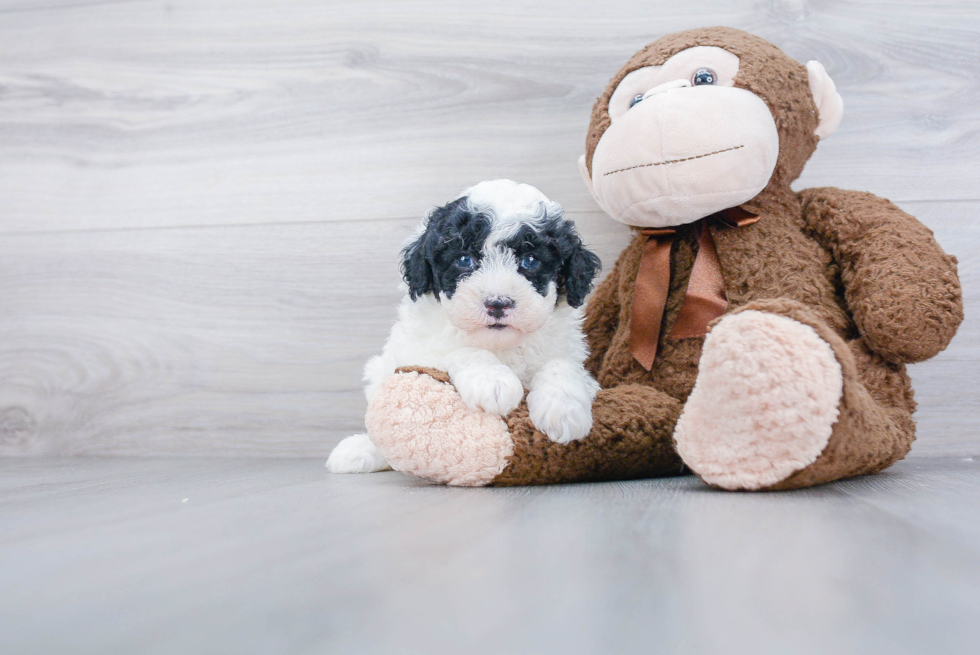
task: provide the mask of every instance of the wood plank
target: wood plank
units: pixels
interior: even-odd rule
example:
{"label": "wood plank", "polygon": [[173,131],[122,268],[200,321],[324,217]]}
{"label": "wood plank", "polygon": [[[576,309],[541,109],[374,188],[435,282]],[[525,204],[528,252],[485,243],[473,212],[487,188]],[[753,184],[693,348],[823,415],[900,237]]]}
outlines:
{"label": "wood plank", "polygon": [[919,202],[902,204],[902,208],[916,216],[933,230],[937,239],[947,252],[959,259],[958,269],[963,291],[966,318],[949,348],[931,360],[908,367],[919,406],[915,416],[918,436],[912,452],[930,455],[980,454],[980,431],[975,420],[980,413],[980,392],[976,372],[980,366],[980,327],[973,318],[980,310],[980,226],[976,219],[980,214],[980,203]]}
{"label": "wood plank", "polygon": [[[0,454],[156,454],[324,456],[339,438],[362,429],[364,406],[359,377],[364,361],[382,348],[398,299],[397,250],[416,221],[402,220],[6,235],[0,243]],[[973,380],[980,361],[980,331],[975,322],[966,322],[951,348],[929,363],[911,367],[920,404],[918,453],[980,454],[975,418],[980,410],[980,390]],[[905,206],[934,228],[941,243],[959,257],[969,316],[980,309],[980,227],[973,218],[980,214],[980,203],[928,202]],[[585,238],[609,266],[624,243],[625,230],[601,214],[576,214]]]}
{"label": "wood plank", "polygon": [[[337,439],[363,429],[364,402],[360,379],[364,361],[381,349],[400,299],[397,252],[417,220],[408,220],[15,235],[0,240],[0,408],[0,454],[188,454],[326,455]],[[628,232],[600,215],[581,220],[585,238],[607,262],[613,260]]]}
{"label": "wood plank", "polygon": [[138,653],[290,652],[299,653],[651,653],[974,653],[980,592],[980,460],[919,457],[882,474],[803,491],[774,494],[736,494],[712,491],[693,478],[516,489],[455,489],[428,485],[397,473],[331,477],[317,460],[0,459],[0,649],[6,654],[49,652]]}
{"label": "wood plank", "polygon": [[539,2],[451,3],[285,0],[276,3],[112,2],[30,3],[6,0],[0,8],[0,232],[312,221],[410,217],[480,179],[509,177],[533,183],[574,211],[596,210],[576,173],[592,102],[625,58],[658,35],[711,22],[745,28],[772,40],[801,61],[816,57],[826,64],[846,99],[847,113],[839,133],[822,145],[800,183],[864,188],[897,200],[977,198],[975,184],[980,168],[980,87],[974,63],[980,60],[980,7],[968,2],[811,3],[800,0],[770,2],[714,0],[670,7],[634,0],[598,10],[594,2]]}

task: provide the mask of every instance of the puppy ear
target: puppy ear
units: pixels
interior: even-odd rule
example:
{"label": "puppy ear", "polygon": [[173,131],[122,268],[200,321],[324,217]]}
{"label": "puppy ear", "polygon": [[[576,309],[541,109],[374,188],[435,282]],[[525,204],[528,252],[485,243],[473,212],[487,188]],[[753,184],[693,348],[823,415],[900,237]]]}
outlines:
{"label": "puppy ear", "polygon": [[419,297],[433,290],[433,275],[426,251],[426,244],[429,234],[428,225],[415,240],[407,245],[402,251],[402,264],[401,269],[403,278],[409,288],[410,297],[414,301]]}
{"label": "puppy ear", "polygon": [[835,132],[843,116],[843,101],[836,88],[835,84],[821,63],[815,60],[807,61],[806,67],[812,98],[818,110],[819,123],[814,132],[818,138],[823,139]]}
{"label": "puppy ear", "polygon": [[584,246],[573,228],[568,234],[568,238],[563,240],[565,246],[562,250],[562,285],[567,303],[572,307],[577,308],[583,304],[587,295],[591,291],[593,281],[601,269],[601,262],[598,256]]}

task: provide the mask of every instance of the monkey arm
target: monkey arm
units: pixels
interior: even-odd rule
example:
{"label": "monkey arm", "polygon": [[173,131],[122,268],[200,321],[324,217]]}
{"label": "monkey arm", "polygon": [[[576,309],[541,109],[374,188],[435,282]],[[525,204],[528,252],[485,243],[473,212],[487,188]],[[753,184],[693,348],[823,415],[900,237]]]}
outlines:
{"label": "monkey arm", "polygon": [[799,192],[806,227],[831,253],[841,268],[840,274],[846,300],[862,337],[872,350],[893,362],[912,363],[931,358],[947,346],[963,318],[962,295],[954,257],[945,254],[933,237],[931,230],[887,200],[866,192],[846,191],[834,188],[814,188]]}
{"label": "monkey arm", "polygon": [[621,266],[619,259],[612,270],[598,286],[587,303],[583,325],[590,353],[585,362],[585,368],[596,378],[603,359],[612,341],[618,325],[620,313],[620,302],[618,289]]}

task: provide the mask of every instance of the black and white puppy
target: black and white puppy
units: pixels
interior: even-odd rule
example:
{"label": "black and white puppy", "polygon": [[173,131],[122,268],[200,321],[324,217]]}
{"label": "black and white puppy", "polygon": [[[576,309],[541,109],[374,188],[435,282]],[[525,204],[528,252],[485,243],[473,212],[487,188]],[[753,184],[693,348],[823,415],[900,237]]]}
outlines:
{"label": "black and white puppy", "polygon": [[[591,404],[600,387],[582,365],[588,353],[581,327],[583,303],[601,266],[598,257],[584,247],[572,222],[564,219],[561,206],[530,185],[495,179],[477,184],[446,205],[435,209],[424,219],[403,250],[402,272],[408,290],[399,307],[399,316],[381,353],[365,364],[366,393],[369,401],[382,381],[402,365],[427,366],[447,371],[465,404],[504,417],[520,404],[527,386],[529,415],[535,426],[557,443],[565,443],[585,437],[592,427]],[[387,469],[385,460],[366,434],[347,437],[331,453],[326,467],[334,472],[367,472]]]}

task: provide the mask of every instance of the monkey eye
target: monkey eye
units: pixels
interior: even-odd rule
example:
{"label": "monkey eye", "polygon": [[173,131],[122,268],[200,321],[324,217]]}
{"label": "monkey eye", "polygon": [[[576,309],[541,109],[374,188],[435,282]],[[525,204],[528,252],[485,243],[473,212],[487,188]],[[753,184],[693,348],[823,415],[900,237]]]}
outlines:
{"label": "monkey eye", "polygon": [[456,264],[461,268],[468,269],[473,267],[473,260],[471,256],[467,255],[460,255],[456,260]]}
{"label": "monkey eye", "polygon": [[692,86],[705,85],[712,85],[716,83],[717,79],[716,72],[709,68],[701,68],[696,71],[692,77]]}
{"label": "monkey eye", "polygon": [[631,108],[635,105],[643,100],[643,94],[637,94],[631,99],[629,107]]}

